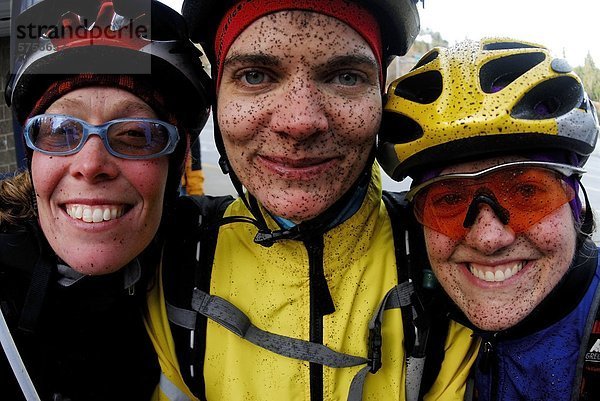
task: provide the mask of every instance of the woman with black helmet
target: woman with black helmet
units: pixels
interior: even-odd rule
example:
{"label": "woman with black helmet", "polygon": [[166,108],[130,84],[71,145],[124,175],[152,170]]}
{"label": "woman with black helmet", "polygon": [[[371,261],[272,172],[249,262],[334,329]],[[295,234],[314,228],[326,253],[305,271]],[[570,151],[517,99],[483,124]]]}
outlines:
{"label": "woman with black helmet", "polygon": [[[158,360],[144,328],[142,313],[145,297],[158,262],[164,224],[177,196],[186,152],[209,116],[209,79],[199,59],[200,54],[187,37],[182,16],[159,2],[42,1],[23,11],[15,22],[20,27],[34,27],[18,38],[14,69],[5,94],[18,122],[22,125],[29,170],[1,183],[0,240],[0,305],[11,332],[1,339],[11,363],[29,401],[35,393],[43,400],[149,400],[159,380]],[[5,360],[0,362],[1,399],[22,400],[17,382]],[[17,346],[8,349],[11,337]],[[27,371],[18,369],[22,360]],[[43,29],[41,38],[35,28]]]}
{"label": "woman with black helmet", "polygon": [[[600,272],[597,246],[590,240],[594,225],[592,211],[580,182],[584,164],[595,147],[599,130],[597,115],[579,79],[564,60],[553,57],[547,49],[536,44],[510,39],[485,39],[478,42],[467,41],[450,48],[438,48],[425,55],[413,70],[390,85],[380,138],[379,161],[393,179],[413,178],[412,187],[406,196],[421,227],[415,241],[424,241],[428,263],[448,298],[446,310],[451,318],[473,329],[481,340],[481,348],[472,372],[475,391],[466,395],[478,400],[597,400],[600,396],[598,362],[600,338]],[[582,192],[585,200],[584,207],[579,197]]]}
{"label": "woman with black helmet", "polygon": [[[404,400],[419,396],[418,381],[409,383],[403,341],[403,317],[410,325],[412,310],[399,312],[397,304],[386,311],[385,295],[399,284],[403,266],[396,264],[391,222],[383,202],[378,165],[374,164],[374,146],[381,113],[385,68],[391,56],[404,54],[418,32],[418,16],[414,1],[373,1],[317,0],[287,1],[186,1],[182,8],[195,39],[203,45],[209,57],[216,86],[215,133],[224,166],[241,196],[226,207],[223,218],[208,222],[204,213],[189,223],[198,240],[190,241],[189,264],[173,257],[183,252],[166,252],[161,285],[151,294],[149,325],[160,354],[164,383],[170,383],[172,394],[193,399],[224,400],[324,400],[343,399]],[[470,331],[451,328],[450,337],[464,339],[456,342],[461,359],[450,358],[442,368],[443,380],[434,386],[430,398],[458,399],[464,390],[463,374],[469,367],[462,357],[470,345]]]}

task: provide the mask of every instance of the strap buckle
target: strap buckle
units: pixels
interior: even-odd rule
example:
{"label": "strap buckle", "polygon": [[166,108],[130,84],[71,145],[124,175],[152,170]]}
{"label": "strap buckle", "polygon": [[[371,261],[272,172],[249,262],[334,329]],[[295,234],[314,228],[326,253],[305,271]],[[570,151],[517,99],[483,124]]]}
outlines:
{"label": "strap buckle", "polygon": [[382,352],[381,350],[382,346],[381,321],[375,321],[373,327],[369,328],[368,347],[368,365],[370,368],[370,373],[375,373],[381,368],[382,364]]}

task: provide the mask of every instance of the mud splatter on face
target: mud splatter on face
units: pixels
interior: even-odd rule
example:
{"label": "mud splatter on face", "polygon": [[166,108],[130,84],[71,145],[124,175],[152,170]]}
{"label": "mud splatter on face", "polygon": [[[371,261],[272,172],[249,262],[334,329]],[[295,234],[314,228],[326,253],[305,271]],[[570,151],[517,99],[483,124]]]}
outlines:
{"label": "mud splatter on face", "polygon": [[380,123],[381,109],[381,94],[378,80],[379,68],[372,50],[361,36],[347,25],[333,18],[307,11],[284,11],[263,17],[244,30],[232,45],[225,59],[222,79],[218,94],[218,119],[228,157],[236,173],[246,188],[274,214],[296,221],[302,221],[315,217],[338,200],[353,184],[365,167]]}
{"label": "mud splatter on face", "polygon": [[[474,325],[485,330],[501,330],[514,326],[530,313],[550,292],[557,284],[568,269],[573,259],[576,239],[575,225],[569,204],[565,204],[523,233],[515,234],[509,227],[504,225],[487,205],[481,207],[479,215],[464,239],[457,241],[425,227],[425,237],[428,255],[434,272],[444,289]],[[513,157],[507,157],[462,164],[444,172],[463,172],[478,171],[486,167],[520,159]]]}

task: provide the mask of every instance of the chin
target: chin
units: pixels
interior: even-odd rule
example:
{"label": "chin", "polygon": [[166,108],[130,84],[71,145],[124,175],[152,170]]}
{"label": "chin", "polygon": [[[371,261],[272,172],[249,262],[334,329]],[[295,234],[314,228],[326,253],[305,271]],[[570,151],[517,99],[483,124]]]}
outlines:
{"label": "chin", "polygon": [[64,262],[74,270],[80,273],[85,275],[96,276],[105,275],[117,272],[125,266],[128,262],[114,261],[100,261],[90,262],[90,259],[88,259],[84,262],[76,260],[69,261],[69,258],[66,258]]}
{"label": "chin", "polygon": [[276,199],[275,202],[265,202],[264,205],[269,211],[277,216],[296,222],[306,221],[314,218],[320,215],[329,207],[320,200],[319,201],[307,199],[304,195],[303,197],[295,197],[288,201],[282,202],[282,199]]}
{"label": "chin", "polygon": [[[523,317],[502,316],[502,319],[493,321],[489,319],[478,319],[468,316],[469,320],[477,327],[482,330],[494,332],[501,331],[508,329],[516,325],[523,320]],[[490,314],[490,316],[494,316],[496,314]]]}

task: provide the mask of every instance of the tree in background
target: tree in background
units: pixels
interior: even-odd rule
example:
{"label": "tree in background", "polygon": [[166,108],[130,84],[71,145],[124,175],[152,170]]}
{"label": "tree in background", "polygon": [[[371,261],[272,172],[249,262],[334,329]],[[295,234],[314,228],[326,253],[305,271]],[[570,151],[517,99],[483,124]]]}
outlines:
{"label": "tree in background", "polygon": [[397,57],[387,69],[387,75],[386,86],[400,76],[408,73],[422,56],[434,47],[441,46],[445,47],[448,46],[448,41],[444,40],[439,32],[434,32],[428,28],[421,31],[421,32],[407,53],[407,54],[401,57]]}
{"label": "tree in background", "polygon": [[447,47],[449,44],[442,36],[439,32],[435,32],[430,29],[423,29],[411,48],[408,53],[415,53],[421,55],[421,56],[426,53],[433,48],[439,46],[443,47]]}
{"label": "tree in background", "polygon": [[593,59],[589,51],[584,62],[584,66],[579,66],[574,68],[575,72],[580,76],[582,80],[587,92],[592,100],[596,102],[600,102],[600,70],[596,67]]}

